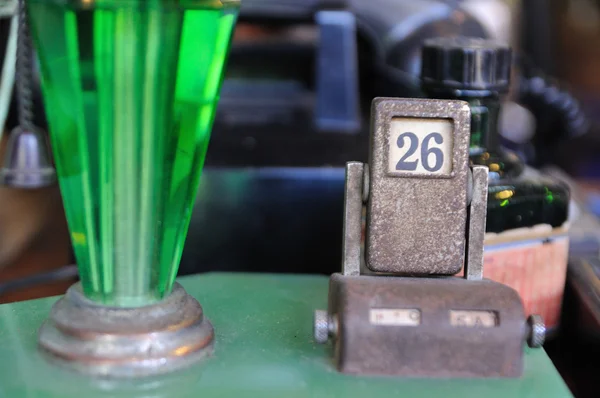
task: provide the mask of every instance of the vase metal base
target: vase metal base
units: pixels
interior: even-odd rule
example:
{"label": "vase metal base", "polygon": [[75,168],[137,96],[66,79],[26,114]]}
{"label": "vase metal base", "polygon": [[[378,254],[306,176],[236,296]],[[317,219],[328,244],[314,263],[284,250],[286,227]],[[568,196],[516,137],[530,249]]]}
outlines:
{"label": "vase metal base", "polygon": [[143,307],[133,308],[124,308],[103,306],[86,299],[79,282],[70,287],[65,296],[53,306],[50,317],[41,327],[39,335],[40,350],[52,360],[77,371],[93,375],[109,377],[138,377],[154,375],[170,372],[187,366],[204,358],[212,353],[214,336],[214,331],[210,322],[204,317],[201,305],[176,282],[170,295],[159,303]]}

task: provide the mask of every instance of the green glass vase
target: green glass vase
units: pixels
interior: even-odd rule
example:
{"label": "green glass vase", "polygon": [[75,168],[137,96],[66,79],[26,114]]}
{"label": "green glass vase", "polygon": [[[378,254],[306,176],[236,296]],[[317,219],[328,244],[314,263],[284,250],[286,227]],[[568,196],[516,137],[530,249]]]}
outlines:
{"label": "green glass vase", "polygon": [[143,306],[160,300],[170,292],[176,276],[209,139],[225,63],[240,1],[212,0],[27,0],[32,34],[40,61],[44,97],[55,161],[73,246],[85,295],[92,300],[107,305],[123,307]]}

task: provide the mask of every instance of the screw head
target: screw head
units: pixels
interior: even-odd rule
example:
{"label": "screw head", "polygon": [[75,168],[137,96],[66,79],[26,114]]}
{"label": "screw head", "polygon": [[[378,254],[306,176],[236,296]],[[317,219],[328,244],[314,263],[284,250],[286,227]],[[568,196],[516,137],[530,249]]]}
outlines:
{"label": "screw head", "polygon": [[540,315],[530,315],[527,320],[529,330],[529,334],[527,340],[529,347],[534,348],[539,348],[543,346],[545,340],[546,330],[545,323]]}
{"label": "screw head", "polygon": [[314,338],[316,342],[320,344],[324,344],[328,341],[329,335],[329,317],[327,311],[321,310],[316,310],[314,314]]}

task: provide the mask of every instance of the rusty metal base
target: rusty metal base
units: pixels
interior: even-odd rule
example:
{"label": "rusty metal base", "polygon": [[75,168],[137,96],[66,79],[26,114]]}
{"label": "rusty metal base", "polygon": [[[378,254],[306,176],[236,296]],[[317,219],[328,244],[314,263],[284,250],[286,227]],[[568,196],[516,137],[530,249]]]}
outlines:
{"label": "rusty metal base", "polygon": [[76,283],[67,291],[66,295],[53,306],[50,317],[41,327],[39,335],[39,345],[42,352],[53,361],[79,372],[104,377],[138,377],[167,373],[191,364],[206,357],[212,352],[214,333],[211,323],[204,317],[201,305],[178,284],[174,286],[172,293],[162,301],[150,306],[135,308],[119,308],[98,305],[84,297],[80,284]]}
{"label": "rusty metal base", "polygon": [[[471,281],[456,277],[438,278],[411,278],[384,276],[348,276],[333,274],[330,279],[329,307],[325,317],[318,313],[316,329],[326,323],[326,332],[334,341],[335,366],[343,373],[358,374],[392,375],[406,377],[457,378],[488,378],[521,377],[523,369],[523,353],[527,332],[527,325],[521,301],[516,291],[507,286],[488,280]],[[466,311],[478,310],[493,311],[497,316],[497,324],[492,327],[475,327],[453,326],[449,314],[451,310]],[[376,324],[370,318],[373,309],[418,311],[419,324],[404,326]]]}

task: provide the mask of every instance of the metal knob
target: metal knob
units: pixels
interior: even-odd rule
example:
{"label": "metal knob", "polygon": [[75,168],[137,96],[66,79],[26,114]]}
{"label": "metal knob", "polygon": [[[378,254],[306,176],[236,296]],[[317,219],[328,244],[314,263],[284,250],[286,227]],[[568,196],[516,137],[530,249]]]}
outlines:
{"label": "metal knob", "polygon": [[426,40],[422,48],[422,63],[421,78],[422,86],[428,93],[452,93],[456,90],[460,91],[462,95],[468,94],[481,95],[482,91],[501,93],[508,92],[511,73],[511,48],[505,44],[479,38],[461,37],[439,37]]}
{"label": "metal knob", "polygon": [[529,332],[527,340],[529,347],[534,348],[539,348],[543,346],[545,339],[546,331],[546,327],[541,316],[537,315],[530,315],[527,320]]}
{"label": "metal knob", "polygon": [[337,318],[329,316],[328,311],[320,310],[316,310],[314,316],[314,337],[316,342],[320,344],[324,344],[328,341],[329,337],[335,337],[337,334]]}
{"label": "metal knob", "polygon": [[327,311],[321,310],[316,310],[314,314],[314,337],[315,341],[319,344],[324,344],[328,341],[329,335],[329,317]]}

